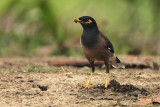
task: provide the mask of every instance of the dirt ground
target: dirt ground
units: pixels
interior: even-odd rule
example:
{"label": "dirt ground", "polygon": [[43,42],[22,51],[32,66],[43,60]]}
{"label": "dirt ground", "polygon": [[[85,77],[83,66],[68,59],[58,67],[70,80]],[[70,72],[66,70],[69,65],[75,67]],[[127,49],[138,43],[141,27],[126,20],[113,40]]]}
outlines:
{"label": "dirt ground", "polygon": [[[145,57],[121,56],[120,59],[127,64],[131,64],[134,65],[124,69],[110,69],[110,78],[109,76],[110,83],[108,88],[106,90],[104,87],[106,76],[104,67],[96,67],[96,72],[95,72],[91,81],[92,88],[84,90],[84,88],[90,76],[90,68],[86,66],[82,67],[64,66],[57,67],[49,65],[49,61],[81,60],[85,58],[59,57],[27,57],[5,58],[0,58],[0,107],[10,107],[8,106],[17,107],[23,107],[28,106],[35,107],[94,107],[131,106],[160,106],[160,104],[156,104],[152,103],[148,104],[141,104],[138,99],[152,98],[160,93],[160,72],[159,68],[160,62],[160,57]],[[143,68],[137,64],[145,65]],[[144,67],[147,65],[151,67]]]}

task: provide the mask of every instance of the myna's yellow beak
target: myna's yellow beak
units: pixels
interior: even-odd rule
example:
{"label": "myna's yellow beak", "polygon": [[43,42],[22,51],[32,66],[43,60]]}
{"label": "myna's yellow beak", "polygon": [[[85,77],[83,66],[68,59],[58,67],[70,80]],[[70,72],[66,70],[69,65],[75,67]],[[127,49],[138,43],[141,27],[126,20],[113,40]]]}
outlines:
{"label": "myna's yellow beak", "polygon": [[77,19],[74,19],[75,24],[76,23],[79,22],[79,23],[83,21],[81,19],[80,21],[78,17]]}

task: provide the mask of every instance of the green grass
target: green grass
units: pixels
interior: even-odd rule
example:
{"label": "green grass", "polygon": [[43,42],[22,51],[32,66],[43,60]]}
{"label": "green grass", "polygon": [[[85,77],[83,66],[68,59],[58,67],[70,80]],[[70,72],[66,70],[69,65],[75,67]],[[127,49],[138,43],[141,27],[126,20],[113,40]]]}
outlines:
{"label": "green grass", "polygon": [[112,77],[116,77],[116,75],[112,73],[110,73]]}
{"label": "green grass", "polygon": [[[94,73],[94,75],[102,74],[106,74],[106,71],[104,70],[98,70],[97,72],[97,69]],[[87,75],[91,75],[91,70],[87,71],[85,71],[84,74]]]}
{"label": "green grass", "polygon": [[17,92],[14,94],[22,96],[23,95],[25,94],[22,92]]}
{"label": "green grass", "polygon": [[20,72],[45,72],[43,71],[48,72],[64,72],[64,68],[62,67],[48,67],[50,66],[46,67],[29,67],[31,66],[23,68],[18,69],[14,70],[16,69],[3,69],[0,71],[5,72],[11,73]]}
{"label": "green grass", "polygon": [[14,73],[18,71],[17,70],[9,69],[3,69],[2,72]]}
{"label": "green grass", "polygon": [[23,68],[19,71],[22,72],[36,72],[49,71],[58,72],[56,71],[58,68],[55,69],[54,67],[41,67],[43,68],[39,67],[26,67],[28,68]]}
{"label": "green grass", "polygon": [[21,71],[23,72],[39,72],[43,70],[43,68],[33,67],[29,67],[31,68],[27,68],[23,70]]}

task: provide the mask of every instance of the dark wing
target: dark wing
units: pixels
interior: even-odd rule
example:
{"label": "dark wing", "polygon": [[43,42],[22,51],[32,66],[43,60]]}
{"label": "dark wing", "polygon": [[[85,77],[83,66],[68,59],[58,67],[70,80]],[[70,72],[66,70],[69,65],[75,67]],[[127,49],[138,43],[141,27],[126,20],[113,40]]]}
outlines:
{"label": "dark wing", "polygon": [[99,36],[103,38],[106,42],[105,47],[106,49],[110,50],[111,53],[114,54],[114,49],[112,44],[109,39],[100,32]]}
{"label": "dark wing", "polygon": [[115,55],[114,53],[114,49],[112,44],[106,36],[104,36],[101,32],[99,35],[101,39],[103,39],[105,42],[104,46],[106,50],[107,49],[109,53],[110,58],[109,56],[109,61],[111,65],[115,68],[125,68],[125,67]]}

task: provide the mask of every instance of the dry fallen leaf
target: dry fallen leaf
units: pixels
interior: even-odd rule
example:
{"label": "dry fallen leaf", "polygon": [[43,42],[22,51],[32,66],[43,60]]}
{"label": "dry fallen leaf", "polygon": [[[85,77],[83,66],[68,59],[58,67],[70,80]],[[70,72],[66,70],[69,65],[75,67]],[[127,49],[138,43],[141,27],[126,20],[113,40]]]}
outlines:
{"label": "dry fallen leaf", "polygon": [[158,95],[153,97],[149,99],[150,98],[146,99],[139,99],[139,102],[142,104],[149,104],[154,102],[155,104],[155,102],[160,104],[160,92]]}

